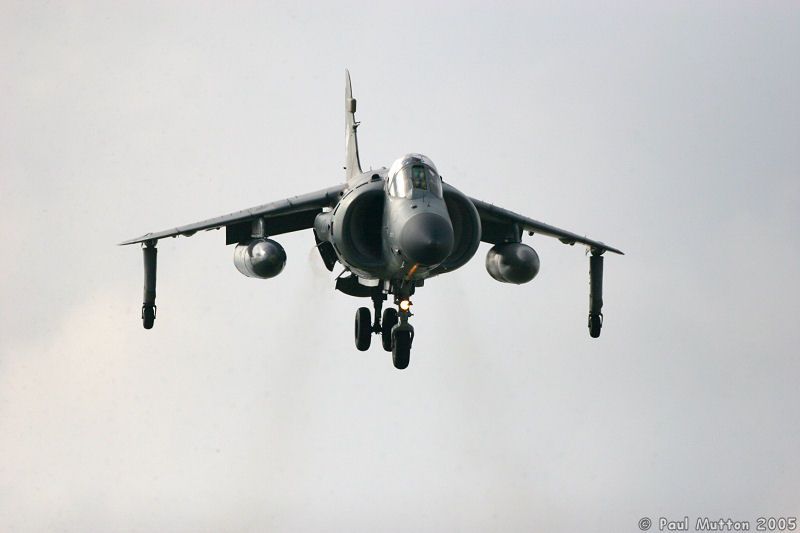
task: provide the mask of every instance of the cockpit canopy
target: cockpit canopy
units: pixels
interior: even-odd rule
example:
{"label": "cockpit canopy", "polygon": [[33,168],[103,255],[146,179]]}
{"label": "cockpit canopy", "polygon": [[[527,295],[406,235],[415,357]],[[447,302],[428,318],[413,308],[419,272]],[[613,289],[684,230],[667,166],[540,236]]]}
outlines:
{"label": "cockpit canopy", "polygon": [[414,191],[429,192],[442,199],[442,186],[441,179],[435,166],[429,158],[420,154],[407,154],[393,163],[388,174],[388,191],[391,197],[407,198],[411,197]]}

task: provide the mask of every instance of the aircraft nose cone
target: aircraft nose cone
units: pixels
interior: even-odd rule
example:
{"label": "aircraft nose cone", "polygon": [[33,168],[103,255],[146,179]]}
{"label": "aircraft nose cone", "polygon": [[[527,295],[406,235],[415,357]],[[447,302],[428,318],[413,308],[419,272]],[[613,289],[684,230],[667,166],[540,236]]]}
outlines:
{"label": "aircraft nose cone", "polygon": [[435,265],[441,263],[451,253],[454,242],[453,228],[449,220],[435,213],[424,212],[415,215],[407,221],[401,235],[402,250],[411,261],[424,265]]}

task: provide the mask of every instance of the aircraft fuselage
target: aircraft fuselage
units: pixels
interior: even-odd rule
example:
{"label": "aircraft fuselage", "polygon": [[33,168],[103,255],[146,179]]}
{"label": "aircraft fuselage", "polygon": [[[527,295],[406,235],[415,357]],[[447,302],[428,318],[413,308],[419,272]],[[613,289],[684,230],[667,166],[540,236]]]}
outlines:
{"label": "aircraft fuselage", "polygon": [[[465,196],[452,187],[444,187],[438,174],[425,157],[412,154],[400,159],[390,170],[383,168],[359,175],[345,191],[335,207],[318,215],[314,227],[318,240],[331,244],[337,259],[365,285],[373,286],[381,282],[396,286],[415,283],[443,272],[458,268],[472,257],[480,241],[480,220]],[[410,171],[428,174],[402,190],[402,171],[410,166]],[[451,210],[459,219],[460,224],[454,225]]]}

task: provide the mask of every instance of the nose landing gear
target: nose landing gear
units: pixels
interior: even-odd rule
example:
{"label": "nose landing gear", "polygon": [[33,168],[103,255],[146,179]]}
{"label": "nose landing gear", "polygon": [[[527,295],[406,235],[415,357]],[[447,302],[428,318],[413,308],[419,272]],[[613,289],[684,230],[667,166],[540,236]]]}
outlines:
{"label": "nose landing gear", "polygon": [[412,343],[414,336],[414,328],[407,322],[412,314],[409,307],[404,308],[401,301],[398,314],[399,322],[392,327],[391,332],[391,344],[393,364],[398,369],[404,369],[408,367],[410,359],[410,352]]}
{"label": "nose landing gear", "polygon": [[384,350],[392,353],[393,364],[398,369],[404,369],[408,367],[410,359],[410,351],[414,335],[414,328],[407,322],[413,314],[410,310],[411,303],[408,297],[402,298],[396,296],[395,301],[399,308],[386,308],[381,315],[381,310],[386,296],[382,293],[377,293],[372,296],[374,307],[374,323],[371,323],[371,313],[367,307],[361,307],[356,311],[354,332],[356,348],[360,351],[367,351],[371,344],[371,337],[372,333],[381,335],[381,343]]}

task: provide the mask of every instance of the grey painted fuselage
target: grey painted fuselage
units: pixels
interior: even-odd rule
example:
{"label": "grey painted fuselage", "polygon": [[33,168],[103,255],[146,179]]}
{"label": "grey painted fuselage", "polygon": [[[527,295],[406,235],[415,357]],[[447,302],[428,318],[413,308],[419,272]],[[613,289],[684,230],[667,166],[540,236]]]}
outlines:
{"label": "grey painted fuselage", "polygon": [[[326,231],[319,225],[315,224],[319,236],[325,235],[334,248],[340,262],[363,280],[419,280],[430,277],[435,268],[448,256],[453,244],[453,227],[444,199],[429,191],[414,189],[410,197],[404,198],[391,196],[387,190],[387,168],[359,175],[330,214],[324,213],[317,218],[324,222],[330,220],[330,231]],[[342,242],[348,231],[363,229],[347,227],[344,217],[350,209],[356,210],[365,197],[378,195],[384,198],[374,201],[371,205],[383,203],[380,220],[369,220],[354,213],[351,224],[377,222],[380,233],[380,255],[369,255],[360,251],[358,246],[349,245]]]}

